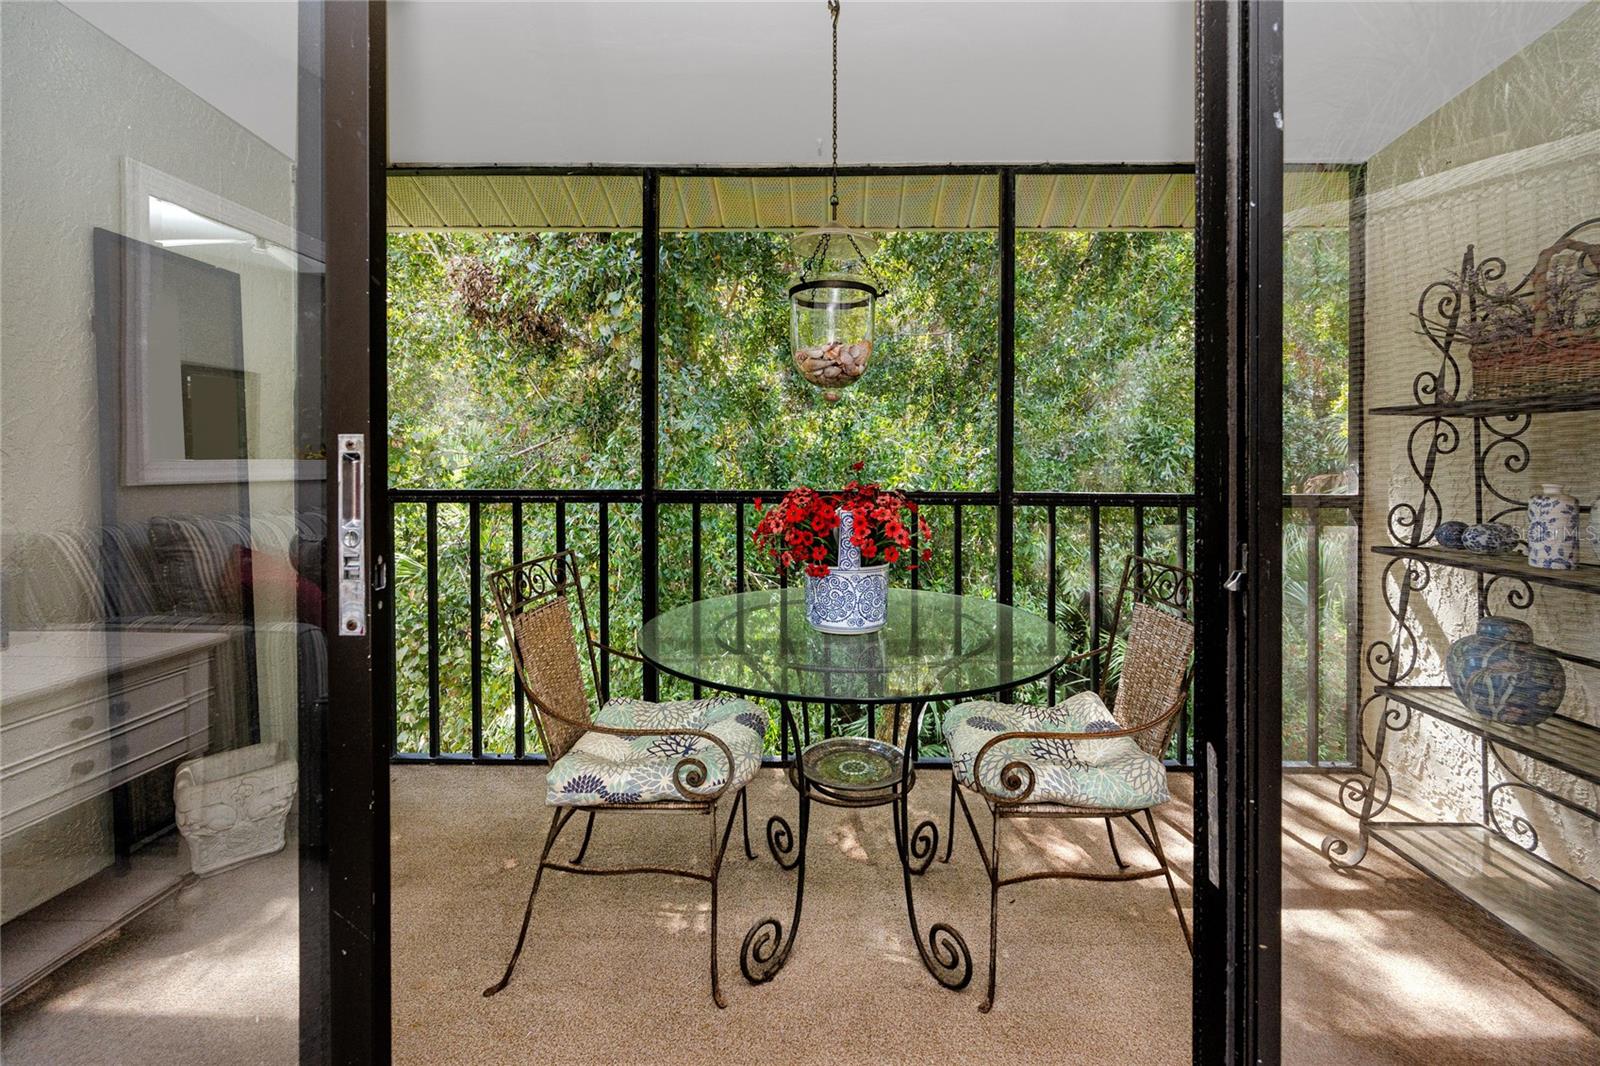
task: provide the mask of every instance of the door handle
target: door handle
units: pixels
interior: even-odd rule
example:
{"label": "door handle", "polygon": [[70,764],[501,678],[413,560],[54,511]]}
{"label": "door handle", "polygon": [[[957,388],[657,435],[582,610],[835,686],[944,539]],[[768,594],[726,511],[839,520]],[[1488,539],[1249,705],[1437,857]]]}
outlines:
{"label": "door handle", "polygon": [[363,434],[339,434],[338,441],[337,486],[338,508],[337,522],[338,598],[338,636],[359,637],[366,633],[367,598],[366,581],[364,483],[365,461],[365,440]]}

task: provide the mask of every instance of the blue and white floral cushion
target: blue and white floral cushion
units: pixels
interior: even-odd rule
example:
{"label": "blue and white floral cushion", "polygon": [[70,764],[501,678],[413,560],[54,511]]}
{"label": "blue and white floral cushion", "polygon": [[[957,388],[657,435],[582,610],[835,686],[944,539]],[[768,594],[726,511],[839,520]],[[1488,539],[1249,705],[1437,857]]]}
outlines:
{"label": "blue and white floral cushion", "polygon": [[[684,799],[674,780],[674,773],[686,755],[699,759],[706,766],[707,780],[697,791],[713,792],[729,779],[729,768],[720,748],[702,738],[665,736],[625,737],[587,731],[550,769],[547,776],[547,803],[558,806],[588,806]],[[732,790],[746,785],[760,765],[769,715],[747,700],[732,698],[650,702],[632,699],[609,700],[595,717],[595,723],[614,727],[659,729],[686,728],[708,732],[726,743],[733,756]]]}
{"label": "blue and white floral cushion", "polygon": [[[1001,781],[1003,767],[1012,762],[1026,763],[1036,778],[1026,802],[1047,802],[1112,810],[1138,810],[1166,802],[1170,797],[1163,762],[1142,750],[1132,735],[1099,740],[1018,739],[1001,742],[985,756],[980,770],[984,791],[995,797],[1018,796],[1023,789],[1006,789]],[[943,723],[957,783],[974,790],[973,765],[981,749],[996,735],[1009,732],[1109,732],[1121,728],[1096,693],[1081,693],[1051,707],[971,701],[955,705],[945,715]]]}

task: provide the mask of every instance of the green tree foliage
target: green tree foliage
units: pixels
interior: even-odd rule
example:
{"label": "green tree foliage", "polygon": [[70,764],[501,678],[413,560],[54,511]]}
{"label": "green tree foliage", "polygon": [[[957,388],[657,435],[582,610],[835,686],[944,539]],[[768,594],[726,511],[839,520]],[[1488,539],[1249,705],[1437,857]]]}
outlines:
{"label": "green tree foliage", "polygon": [[[994,489],[1000,262],[993,231],[886,233],[873,263],[890,291],[879,307],[876,348],[867,374],[834,405],[801,379],[789,360],[789,240],[776,233],[666,233],[660,242],[660,482],[670,488],[782,489],[796,483],[841,484],[859,459],[873,479],[913,490]],[[639,484],[641,244],[638,234],[393,234],[389,241],[390,471],[396,487],[632,488]],[[1020,233],[1017,244],[1017,483],[1023,489],[1184,492],[1193,480],[1193,237],[1182,232]],[[1343,470],[1345,265],[1342,233],[1289,243],[1291,283],[1301,287],[1286,306],[1286,461],[1291,472]],[[1075,639],[1087,640],[1094,597],[1087,518],[1077,510],[1058,513],[1055,604],[1049,603],[1049,516],[1043,507],[1018,508],[1015,582],[1018,602],[1053,614]],[[628,504],[570,504],[565,511],[565,543],[584,559],[592,612],[605,592],[605,624],[614,644],[629,645],[640,617],[638,508]],[[464,504],[437,506],[442,749],[470,751],[469,510]],[[426,507],[408,503],[396,512],[399,750],[427,750]],[[485,591],[482,624],[485,749],[513,750],[511,664]],[[700,515],[705,596],[733,590],[736,582],[734,509],[706,505]],[[671,504],[661,512],[663,607],[690,598],[691,507]],[[995,559],[993,511],[968,507],[963,514],[963,587],[992,595]],[[1134,537],[1132,509],[1101,510],[1101,603],[1105,610]],[[484,573],[511,562],[511,505],[480,504],[480,559]],[[932,507],[936,557],[921,576],[926,588],[954,586],[950,508]],[[1178,514],[1173,508],[1150,508],[1144,516],[1146,553],[1177,558]],[[554,504],[524,505],[524,555],[556,549]],[[637,669],[614,659],[613,692],[637,692]],[[597,572],[603,508],[611,573]],[[1342,601],[1322,604],[1324,623],[1342,628]]]}

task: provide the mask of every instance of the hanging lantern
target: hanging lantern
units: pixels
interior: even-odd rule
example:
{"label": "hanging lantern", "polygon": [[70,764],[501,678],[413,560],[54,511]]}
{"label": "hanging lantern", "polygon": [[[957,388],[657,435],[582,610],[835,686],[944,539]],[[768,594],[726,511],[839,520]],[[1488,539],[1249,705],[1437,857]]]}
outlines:
{"label": "hanging lantern", "polygon": [[864,373],[873,351],[875,302],[884,292],[868,261],[877,243],[868,233],[838,223],[838,0],[828,0],[833,33],[833,146],[828,225],[798,236],[793,244],[801,265],[797,281],[790,287],[792,356],[797,369],[807,381],[823,389],[823,398],[832,403],[840,398],[839,390],[854,383]]}

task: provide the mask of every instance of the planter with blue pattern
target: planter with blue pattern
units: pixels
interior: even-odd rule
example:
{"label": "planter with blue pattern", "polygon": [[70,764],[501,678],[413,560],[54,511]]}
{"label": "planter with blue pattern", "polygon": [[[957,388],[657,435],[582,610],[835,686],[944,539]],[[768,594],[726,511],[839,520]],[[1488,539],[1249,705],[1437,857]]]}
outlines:
{"label": "planter with blue pattern", "polygon": [[838,545],[838,561],[823,578],[807,575],[805,595],[807,621],[814,628],[824,633],[851,634],[873,633],[883,628],[887,618],[888,564],[862,567],[860,551],[852,542],[853,517],[848,511],[840,509],[840,525],[836,533]]}

